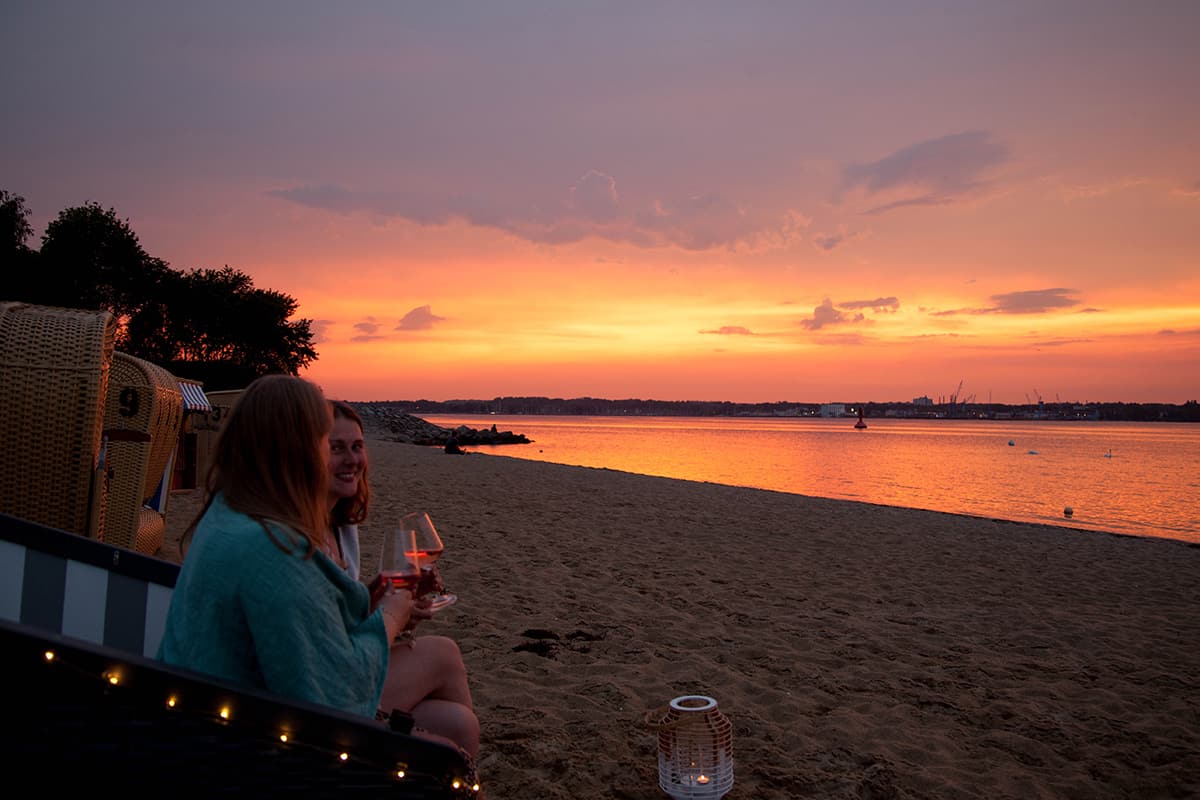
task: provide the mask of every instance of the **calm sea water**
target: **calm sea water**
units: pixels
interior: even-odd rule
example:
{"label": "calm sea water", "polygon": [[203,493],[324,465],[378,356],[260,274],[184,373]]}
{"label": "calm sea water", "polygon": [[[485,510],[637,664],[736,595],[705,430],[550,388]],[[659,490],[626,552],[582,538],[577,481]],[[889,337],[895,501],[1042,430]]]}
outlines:
{"label": "calm sea water", "polygon": [[851,419],[755,418],[489,416],[425,415],[439,426],[491,427],[526,434],[534,444],[467,448],[520,458],[896,506],[1200,542],[1200,425],[1157,423],[871,419],[866,430],[855,430]]}

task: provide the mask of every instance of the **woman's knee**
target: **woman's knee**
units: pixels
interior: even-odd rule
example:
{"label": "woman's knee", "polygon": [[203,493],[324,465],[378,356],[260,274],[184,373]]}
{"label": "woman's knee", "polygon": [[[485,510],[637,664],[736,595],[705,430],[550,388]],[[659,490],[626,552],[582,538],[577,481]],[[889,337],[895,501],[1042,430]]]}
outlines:
{"label": "woman's knee", "polygon": [[478,752],[481,730],[478,718],[472,709],[460,703],[444,700],[430,699],[417,704],[412,712],[416,726],[445,737],[456,743],[474,757]]}
{"label": "woman's knee", "polygon": [[425,647],[437,664],[445,669],[460,670],[465,673],[465,665],[463,661],[461,651],[455,640],[444,636],[427,636],[419,640]]}

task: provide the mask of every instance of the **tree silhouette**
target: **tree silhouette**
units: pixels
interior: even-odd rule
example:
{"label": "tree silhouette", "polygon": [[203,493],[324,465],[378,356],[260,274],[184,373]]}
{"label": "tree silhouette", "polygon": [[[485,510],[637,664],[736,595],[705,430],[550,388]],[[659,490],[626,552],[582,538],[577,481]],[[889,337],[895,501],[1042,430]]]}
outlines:
{"label": "tree silhouette", "polygon": [[25,242],[32,235],[33,231],[29,221],[29,210],[25,205],[25,198],[11,193],[6,190],[0,190],[0,251],[6,252],[19,250],[26,247]]}
{"label": "tree silhouette", "polygon": [[317,358],[309,319],[290,320],[299,303],[283,292],[256,288],[250,276],[229,266],[183,272],[146,253],[128,222],[94,202],[63,210],[47,227],[39,254],[23,244],[32,234],[23,198],[0,189],[0,273],[6,277],[2,298],[67,307],[111,310],[119,320],[117,348],[157,364],[179,376],[200,380],[210,389],[241,388],[260,375],[272,373],[295,374]]}
{"label": "tree silhouette", "polygon": [[35,291],[33,276],[36,271],[37,253],[29,249],[25,243],[33,234],[29,219],[29,211],[22,196],[13,194],[5,190],[0,190],[0,279],[6,288],[4,299],[31,299]]}
{"label": "tree silhouette", "polygon": [[123,322],[139,310],[143,303],[154,296],[166,264],[160,260],[150,258],[126,220],[119,219],[113,209],[105,209],[93,202],[62,211],[48,226],[42,238],[41,264],[62,300],[83,308],[108,308]]}
{"label": "tree silhouette", "polygon": [[227,265],[220,269],[206,269],[183,272],[171,271],[160,284],[157,300],[143,306],[129,321],[129,340],[132,353],[160,364],[178,374],[200,380],[210,389],[240,388],[259,375],[273,373],[295,374],[316,359],[309,319],[289,321],[298,304],[291,296],[275,291],[255,288],[251,277]]}

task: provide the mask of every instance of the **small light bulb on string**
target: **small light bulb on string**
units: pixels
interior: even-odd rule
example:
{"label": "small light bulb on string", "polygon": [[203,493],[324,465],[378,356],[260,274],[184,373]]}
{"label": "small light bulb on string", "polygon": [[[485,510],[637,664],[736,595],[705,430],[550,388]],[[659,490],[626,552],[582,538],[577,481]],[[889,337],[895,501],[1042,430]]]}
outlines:
{"label": "small light bulb on string", "polygon": [[175,708],[177,704],[177,697],[172,695],[167,699],[166,703],[167,707],[171,708]]}
{"label": "small light bulb on string", "polygon": [[48,650],[44,652],[44,657],[47,662],[52,662],[56,657],[55,651]]}
{"label": "small light bulb on string", "polygon": [[219,711],[220,718],[227,721],[230,718],[231,710],[229,706],[223,706]]}
{"label": "small light bulb on string", "polygon": [[286,743],[289,741],[289,737],[287,733],[283,732],[284,733],[281,733],[279,738],[281,742]]}
{"label": "small light bulb on string", "polygon": [[339,759],[344,762],[348,760],[349,756],[348,752],[343,752],[339,754]]}

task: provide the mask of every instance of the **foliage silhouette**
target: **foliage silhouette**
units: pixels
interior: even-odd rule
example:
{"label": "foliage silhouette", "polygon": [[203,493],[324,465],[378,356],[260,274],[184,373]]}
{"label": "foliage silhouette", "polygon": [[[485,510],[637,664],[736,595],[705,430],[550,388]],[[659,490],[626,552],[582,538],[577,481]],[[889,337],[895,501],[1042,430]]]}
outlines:
{"label": "foliage silhouette", "polygon": [[25,242],[32,235],[33,231],[29,221],[29,210],[26,206],[24,197],[10,193],[6,190],[0,190],[0,250],[6,252],[15,251],[26,247]]}
{"label": "foliage silhouette", "polygon": [[111,310],[119,321],[117,349],[158,364],[179,376],[201,381],[210,390],[241,388],[260,375],[274,373],[296,374],[317,358],[309,319],[290,320],[299,303],[286,293],[255,287],[250,276],[232,267],[180,271],[146,253],[133,229],[114,212],[93,202],[64,210],[46,227],[40,253],[23,245],[32,233],[24,198],[0,189],[0,273],[6,276],[3,298],[66,307]]}
{"label": "foliage silhouette", "polygon": [[0,280],[5,288],[4,294],[19,300],[34,295],[33,276],[36,271],[37,252],[30,250],[25,243],[33,234],[29,219],[30,212],[23,197],[0,189]]}

